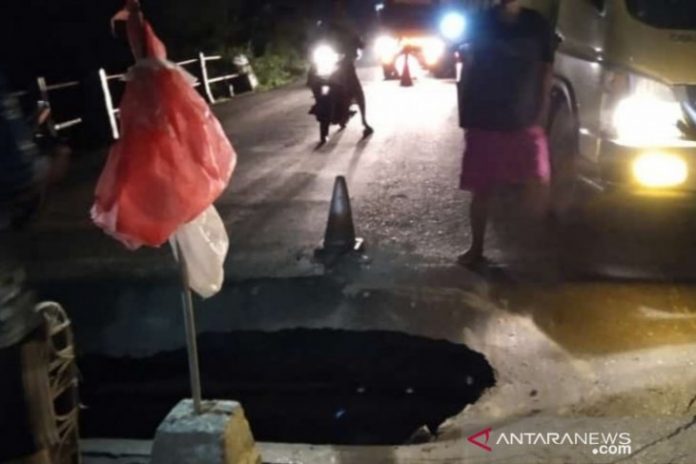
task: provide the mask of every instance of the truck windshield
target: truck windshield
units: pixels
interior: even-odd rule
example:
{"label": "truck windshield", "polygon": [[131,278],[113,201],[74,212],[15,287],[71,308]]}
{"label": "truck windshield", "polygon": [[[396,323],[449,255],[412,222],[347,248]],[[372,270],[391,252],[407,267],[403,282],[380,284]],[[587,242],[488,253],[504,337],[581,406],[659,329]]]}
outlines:
{"label": "truck windshield", "polygon": [[628,9],[633,16],[645,23],[658,28],[681,30],[696,30],[696,1],[692,0],[627,0]]}

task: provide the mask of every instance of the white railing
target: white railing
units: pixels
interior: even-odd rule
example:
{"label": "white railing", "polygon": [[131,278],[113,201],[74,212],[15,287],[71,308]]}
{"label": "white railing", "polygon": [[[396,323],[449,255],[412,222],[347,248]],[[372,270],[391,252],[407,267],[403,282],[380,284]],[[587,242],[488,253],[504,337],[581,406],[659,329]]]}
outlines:
{"label": "white railing", "polygon": [[[74,81],[48,85],[44,77],[37,77],[37,85],[40,99],[50,106],[50,98],[49,93],[52,92],[67,89],[76,88],[80,86],[80,81]],[[63,122],[57,122],[52,119],[50,120],[53,130],[57,132],[77,125],[82,123],[82,118],[77,117]]]}
{"label": "white railing", "polygon": [[[208,56],[201,52],[197,58],[181,61],[176,64],[182,67],[197,65],[200,78],[195,82],[194,87],[202,87],[201,92],[210,105],[218,101],[213,92],[212,85],[217,83],[228,82],[241,76],[239,73],[210,77],[208,63],[224,59],[220,55]],[[112,86],[116,83],[125,81],[126,73],[108,75],[103,68],[98,71],[101,92],[103,96],[112,138],[117,140],[120,134],[119,127],[119,113],[118,106],[114,101]],[[43,76],[36,79],[38,94],[38,99],[51,107],[51,94],[63,90],[79,88],[84,83],[76,81],[48,84]],[[53,111],[49,123],[53,131],[57,133],[83,123],[83,117],[77,117],[61,121],[54,120]],[[31,95],[31,91],[20,91],[12,93],[12,97],[25,98]],[[230,97],[234,96],[233,89],[229,87]]]}

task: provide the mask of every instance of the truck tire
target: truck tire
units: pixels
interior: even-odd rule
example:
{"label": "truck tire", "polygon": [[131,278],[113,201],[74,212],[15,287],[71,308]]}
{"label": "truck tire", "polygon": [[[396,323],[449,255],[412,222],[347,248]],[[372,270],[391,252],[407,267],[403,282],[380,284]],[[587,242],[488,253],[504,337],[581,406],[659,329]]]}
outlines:
{"label": "truck tire", "polygon": [[560,95],[552,103],[551,116],[548,129],[551,171],[550,200],[551,212],[556,219],[563,223],[574,222],[581,220],[581,207],[578,196],[578,172],[577,168],[578,154],[578,132],[576,119],[569,105]]}

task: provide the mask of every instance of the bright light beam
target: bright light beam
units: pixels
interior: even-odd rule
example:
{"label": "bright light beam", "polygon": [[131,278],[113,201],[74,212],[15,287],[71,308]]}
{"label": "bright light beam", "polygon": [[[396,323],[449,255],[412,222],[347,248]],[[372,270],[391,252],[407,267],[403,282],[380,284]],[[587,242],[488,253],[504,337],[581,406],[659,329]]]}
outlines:
{"label": "bright light beam", "polygon": [[466,30],[466,19],[461,13],[451,12],[445,15],[441,21],[440,26],[440,31],[444,37],[452,41],[460,40],[463,37]]}

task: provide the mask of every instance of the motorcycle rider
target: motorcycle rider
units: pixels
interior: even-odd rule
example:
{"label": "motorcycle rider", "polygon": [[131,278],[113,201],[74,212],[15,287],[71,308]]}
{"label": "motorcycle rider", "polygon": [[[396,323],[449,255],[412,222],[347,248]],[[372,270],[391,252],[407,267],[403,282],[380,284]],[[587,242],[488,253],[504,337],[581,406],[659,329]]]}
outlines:
{"label": "motorcycle rider", "polygon": [[[348,16],[343,1],[335,1],[333,7],[331,16],[327,21],[320,24],[321,29],[320,35],[337,47],[336,51],[344,57],[340,65],[341,78],[349,93],[355,100],[359,108],[363,127],[363,136],[368,137],[374,133],[374,129],[369,124],[367,120],[366,103],[365,95],[355,67],[355,61],[359,55],[359,51],[366,46]],[[317,90],[312,84],[312,71],[310,71],[309,84],[317,98]]]}

